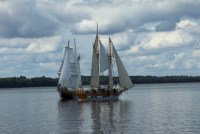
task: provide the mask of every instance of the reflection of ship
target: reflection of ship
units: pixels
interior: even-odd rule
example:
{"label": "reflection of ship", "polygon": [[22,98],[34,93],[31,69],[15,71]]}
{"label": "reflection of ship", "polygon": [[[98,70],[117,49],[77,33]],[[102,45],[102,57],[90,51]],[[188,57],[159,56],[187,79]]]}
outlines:
{"label": "reflection of ship", "polygon": [[[90,83],[91,89],[88,91],[79,90],[77,93],[77,97],[78,97],[80,101],[89,100],[116,100],[118,99],[120,94],[125,91],[132,87],[133,85],[123,64],[114,46],[110,37],[109,38],[109,46],[108,52],[101,42],[98,35],[98,25],[97,27],[97,32],[94,45],[93,46],[92,66],[91,73],[91,81]],[[108,86],[104,88],[100,86],[99,74],[103,74],[106,70],[108,73]],[[113,66],[113,62],[116,62],[117,67],[117,71],[119,75],[119,84],[114,86],[113,81],[113,72],[114,67]]]}
{"label": "reflection of ship", "polygon": [[[59,80],[58,84],[57,89],[61,98],[64,99],[73,99],[76,94],[76,90],[80,87],[82,86],[80,70],[80,66],[79,62],[80,60],[80,56],[77,57],[76,50],[76,44],[74,50],[69,46],[69,42],[68,41],[68,46],[66,47],[65,48],[63,59],[59,70],[58,72]],[[75,45],[75,40],[74,43]]]}
{"label": "reflection of ship", "polygon": [[125,129],[127,128],[125,124],[126,124],[129,119],[127,119],[127,107],[129,110],[130,103],[126,101],[122,101],[121,100],[117,101],[110,101],[98,102],[94,102],[90,103],[91,105],[91,115],[93,123],[92,127],[94,131],[93,133],[95,134],[98,133],[107,134],[111,133],[115,134],[122,133],[126,133],[126,131]]}
{"label": "reflection of ship", "polygon": [[61,99],[57,104],[58,106],[57,110],[59,110],[53,114],[58,114],[55,116],[57,124],[59,125],[57,125],[53,127],[57,127],[54,132],[58,133],[81,134],[107,134],[111,133],[116,134],[127,133],[127,132],[131,133],[132,129],[130,129],[131,125],[127,124],[132,123],[134,116],[129,113],[133,113],[131,107],[133,103],[130,101],[122,100],[116,101],[112,101],[94,102],[88,101],[84,103],[80,102],[78,102],[74,99],[75,100],[65,100]]}
{"label": "reflection of ship", "polygon": [[78,117],[78,115],[81,113],[78,110],[78,104],[76,100],[74,99],[70,100],[66,100],[62,99],[57,103],[58,105],[57,112],[56,121],[58,124],[56,125],[57,129],[53,129],[56,130],[51,133],[67,134],[71,134],[75,133],[77,134],[81,133],[81,130],[80,132],[79,127],[81,123],[77,121]]}

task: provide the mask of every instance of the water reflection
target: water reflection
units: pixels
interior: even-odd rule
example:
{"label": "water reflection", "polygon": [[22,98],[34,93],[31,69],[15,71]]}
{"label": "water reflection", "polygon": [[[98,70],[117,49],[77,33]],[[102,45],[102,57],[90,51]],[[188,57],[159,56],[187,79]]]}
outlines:
{"label": "water reflection", "polygon": [[63,131],[60,133],[90,133],[94,134],[99,133],[121,133],[125,132],[126,126],[124,126],[125,123],[129,123],[127,122],[131,120],[127,117],[131,115],[128,115],[129,110],[130,102],[121,100],[117,101],[94,102],[87,102],[81,103],[74,100],[69,100],[71,101],[59,101],[58,104],[58,128]]}
{"label": "water reflection", "polygon": [[100,102],[95,102],[91,103],[92,111],[92,119],[91,119],[93,122],[93,130],[95,130],[94,134],[95,133],[122,133],[126,131],[123,129],[127,129],[127,127],[123,125],[126,124],[128,120],[129,122],[128,113],[129,112],[128,110],[130,107],[130,103],[127,101],[123,101],[119,100],[119,101]]}
{"label": "water reflection", "polygon": [[124,94],[119,101],[91,102],[78,103],[76,100],[63,102],[62,101],[58,102],[58,120],[58,132],[63,133],[79,133],[84,134],[113,133],[117,134],[124,133],[129,134],[136,133],[146,133],[150,134],[161,133],[165,133],[169,134],[174,133],[192,133],[199,134],[200,130],[200,97],[199,83],[197,87],[195,84],[189,88],[187,84],[185,84],[186,86],[176,84],[172,90],[170,85],[165,84],[163,85],[143,85],[135,86],[135,90],[130,90],[128,94]]}
{"label": "water reflection", "polygon": [[78,125],[76,121],[77,120],[76,115],[78,114],[77,107],[77,101],[73,100],[70,100],[66,101],[60,100],[58,103],[58,131],[61,133],[70,133],[74,132],[74,133],[78,131]]}
{"label": "water reflection", "polygon": [[192,84],[174,84],[136,85],[133,90],[129,90],[128,93],[121,95],[119,101],[103,102],[88,102],[80,103],[75,100],[63,101],[64,100],[59,101],[59,97],[55,89],[55,88],[46,89],[36,88],[23,89],[1,90],[0,93],[0,133],[5,134],[20,133],[33,134],[42,133],[46,134],[50,133],[63,134],[84,134],[113,133],[117,134],[121,133],[128,134],[136,134],[141,133],[154,134],[158,133],[171,134],[180,134],[185,133],[200,134],[200,89],[199,91],[200,83]]}
{"label": "water reflection", "polygon": [[113,114],[114,116],[113,112],[112,114],[113,108],[114,103],[117,103],[115,102],[106,102],[98,103],[100,102],[95,102],[91,104],[92,110],[92,115],[93,125],[93,129],[98,133],[109,133],[111,126],[113,123]]}

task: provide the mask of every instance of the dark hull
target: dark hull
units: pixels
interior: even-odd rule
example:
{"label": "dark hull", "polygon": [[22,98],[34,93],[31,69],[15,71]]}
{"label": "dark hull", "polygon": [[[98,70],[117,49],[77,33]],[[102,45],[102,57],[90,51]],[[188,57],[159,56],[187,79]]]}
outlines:
{"label": "dark hull", "polygon": [[77,97],[75,97],[76,95],[74,91],[63,90],[58,88],[58,91],[61,99],[73,99]]}
{"label": "dark hull", "polygon": [[67,93],[60,91],[59,92],[60,98],[63,99],[74,99],[74,95],[72,94]]}

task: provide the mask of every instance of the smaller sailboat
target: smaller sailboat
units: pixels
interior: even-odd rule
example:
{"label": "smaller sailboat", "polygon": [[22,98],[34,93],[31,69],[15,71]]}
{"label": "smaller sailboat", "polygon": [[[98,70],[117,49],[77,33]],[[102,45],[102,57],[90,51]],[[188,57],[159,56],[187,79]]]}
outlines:
{"label": "smaller sailboat", "polygon": [[75,47],[74,49],[70,47],[69,40],[68,42],[68,46],[65,47],[64,53],[60,68],[59,67],[58,75],[59,79],[57,87],[57,91],[58,91],[61,98],[64,99],[73,99],[76,95],[76,90],[78,90],[80,86],[81,87],[82,87],[82,83],[80,69],[80,56],[77,56],[76,51],[76,44],[74,39],[74,43]]}
{"label": "smaller sailboat", "polygon": [[[90,90],[86,91],[82,90],[78,90],[76,94],[79,100],[79,101],[92,100],[118,100],[120,95],[125,91],[133,87],[133,85],[129,76],[116,50],[110,37],[109,38],[109,48],[107,51],[106,49],[101,42],[98,35],[98,25],[97,27],[97,32],[95,40],[93,47],[92,63],[91,76],[90,86]],[[107,87],[103,86],[100,85],[100,74],[101,74],[106,71],[108,72],[108,83]],[[115,61],[116,62],[119,82],[117,85],[114,85],[113,76],[113,61]]]}

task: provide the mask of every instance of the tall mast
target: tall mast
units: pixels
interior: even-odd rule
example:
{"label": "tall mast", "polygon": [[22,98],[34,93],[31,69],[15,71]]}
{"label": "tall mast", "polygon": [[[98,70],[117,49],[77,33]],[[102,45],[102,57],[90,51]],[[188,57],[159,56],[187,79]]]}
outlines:
{"label": "tall mast", "polygon": [[98,51],[100,51],[100,47],[99,42],[100,42],[98,34],[98,21],[97,23],[97,27],[96,40],[97,38],[96,43],[97,43],[96,46],[97,44],[96,49],[97,56],[98,66],[98,78],[99,76],[99,71],[100,73],[99,69],[100,63],[99,65],[100,61],[99,63],[100,52]]}
{"label": "tall mast", "polygon": [[74,59],[73,59],[75,63],[77,62],[77,58],[76,47],[76,42],[74,37]]}
{"label": "tall mast", "polygon": [[97,29],[96,34],[98,37],[98,21],[97,24]]}
{"label": "tall mast", "polygon": [[112,43],[109,35],[109,50],[108,57],[109,61],[108,65],[109,73],[109,88],[110,90],[113,89],[113,82],[112,69],[112,57],[113,59],[112,54]]}
{"label": "tall mast", "polygon": [[68,39],[68,46],[66,47],[70,47],[70,41]]}

